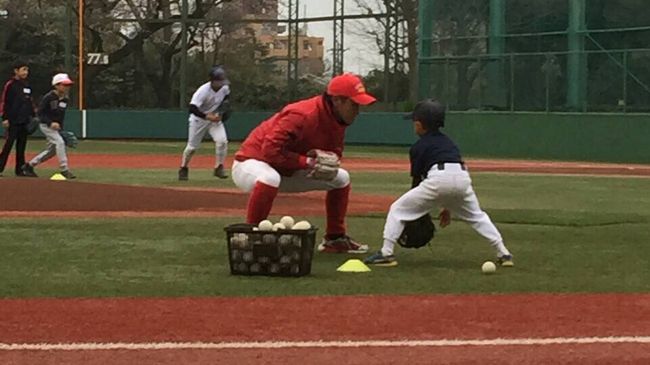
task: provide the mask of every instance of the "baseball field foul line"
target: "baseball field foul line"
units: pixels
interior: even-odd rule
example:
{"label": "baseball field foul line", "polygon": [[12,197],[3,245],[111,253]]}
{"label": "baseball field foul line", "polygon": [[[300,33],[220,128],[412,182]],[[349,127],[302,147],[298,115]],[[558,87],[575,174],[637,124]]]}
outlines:
{"label": "baseball field foul line", "polygon": [[439,340],[402,340],[398,341],[386,340],[356,341],[279,341],[257,342],[171,342],[149,343],[65,343],[52,344],[48,343],[32,344],[14,344],[0,343],[0,351],[85,351],[108,350],[176,350],[199,349],[215,350],[224,349],[276,349],[299,348],[350,348],[373,347],[443,347],[466,346],[528,346],[551,345],[580,344],[606,344],[627,343],[650,344],[650,336],[625,336],[619,337],[544,338],[482,339],[467,340],[457,339],[449,340],[445,339]]}

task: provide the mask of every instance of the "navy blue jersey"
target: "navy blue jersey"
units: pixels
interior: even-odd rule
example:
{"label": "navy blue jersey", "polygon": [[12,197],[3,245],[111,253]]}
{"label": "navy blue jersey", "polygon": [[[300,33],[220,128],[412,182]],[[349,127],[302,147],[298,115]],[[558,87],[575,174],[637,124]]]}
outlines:
{"label": "navy blue jersey", "polygon": [[425,178],[432,166],[439,163],[461,163],[462,159],[458,147],[449,137],[437,130],[422,135],[416,143],[410,148],[411,175],[415,178]]}
{"label": "navy blue jersey", "polygon": [[65,96],[60,98],[53,89],[43,97],[39,105],[38,111],[38,115],[41,121],[49,126],[54,122],[60,123],[61,128],[63,128],[65,115],[68,104],[68,98]]}

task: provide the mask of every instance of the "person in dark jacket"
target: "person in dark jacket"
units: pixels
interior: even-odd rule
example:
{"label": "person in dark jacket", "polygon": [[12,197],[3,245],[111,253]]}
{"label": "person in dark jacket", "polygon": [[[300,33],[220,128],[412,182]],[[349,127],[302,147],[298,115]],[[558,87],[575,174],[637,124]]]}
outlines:
{"label": "person in dark jacket", "polygon": [[0,100],[0,112],[5,139],[4,145],[0,154],[0,177],[3,172],[14,144],[16,141],[16,151],[15,172],[16,176],[25,176],[21,168],[25,162],[25,152],[27,140],[29,134],[28,129],[29,124],[34,115],[34,107],[32,97],[32,90],[28,83],[29,67],[27,63],[23,62],[16,62],[13,68],[14,75],[11,79],[7,81],[2,90],[2,96]]}
{"label": "person in dark jacket", "polygon": [[67,179],[73,179],[77,177],[69,170],[65,142],[60,132],[64,127],[64,122],[66,110],[69,102],[68,95],[69,90],[73,82],[66,73],[59,73],[54,76],[52,82],[53,89],[42,98],[38,108],[38,116],[40,120],[39,128],[46,138],[47,143],[47,147],[28,163],[23,166],[23,172],[26,176],[33,177],[37,177],[34,167],[48,160],[56,155],[58,159],[62,175]]}

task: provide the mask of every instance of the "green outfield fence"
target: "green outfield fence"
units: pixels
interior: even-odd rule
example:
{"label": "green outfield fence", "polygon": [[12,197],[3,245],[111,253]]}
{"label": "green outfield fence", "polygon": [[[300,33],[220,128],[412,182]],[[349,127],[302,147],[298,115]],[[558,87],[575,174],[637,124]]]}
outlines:
{"label": "green outfield fence", "polygon": [[[445,131],[455,139],[466,156],[482,157],[644,163],[650,163],[650,114],[628,114],[624,116],[614,113],[540,113],[528,112],[504,113],[484,112],[449,112]],[[187,139],[187,113],[171,111],[111,111],[93,110],[86,112],[85,128],[79,111],[70,111],[66,127],[86,138],[105,139]],[[353,144],[386,145],[411,145],[416,139],[410,122],[403,120],[401,113],[362,113],[346,133],[346,143]],[[228,138],[233,141],[242,141],[252,129],[272,113],[265,112],[236,112],[227,123]]]}

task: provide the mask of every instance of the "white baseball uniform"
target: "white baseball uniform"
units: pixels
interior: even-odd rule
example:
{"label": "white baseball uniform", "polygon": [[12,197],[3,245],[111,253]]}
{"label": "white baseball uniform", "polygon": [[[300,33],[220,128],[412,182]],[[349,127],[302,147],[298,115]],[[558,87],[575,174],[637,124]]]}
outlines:
{"label": "white baseball uniform", "polygon": [[[193,155],[200,145],[206,133],[209,133],[215,144],[215,154],[216,158],[215,167],[223,164],[226,158],[228,141],[225,127],[223,121],[213,122],[190,113],[189,119],[188,142],[183,152],[181,167],[187,167]],[[224,100],[230,93],[230,89],[229,85],[225,85],[215,92],[212,88],[210,82],[206,82],[196,90],[192,97],[190,104],[197,106],[200,112],[205,114],[214,113]]]}
{"label": "white baseball uniform", "polygon": [[410,148],[411,175],[414,179],[411,189],[392,204],[389,211],[383,232],[384,242],[381,251],[383,256],[389,256],[393,254],[394,246],[403,232],[406,221],[413,221],[436,209],[447,209],[452,216],[468,223],[496,249],[498,257],[510,255],[499,232],[485,212],[481,210],[478,200],[472,186],[471,178],[463,162],[458,147],[451,139],[436,128],[420,135],[419,140]]}
{"label": "white baseball uniform", "polygon": [[237,187],[246,192],[250,192],[258,181],[272,187],[279,188],[279,192],[287,192],[326,191],[343,188],[350,184],[350,178],[349,173],[340,167],[336,176],[333,180],[327,181],[319,180],[307,177],[309,170],[299,170],[295,172],[290,176],[281,176],[278,171],[264,161],[249,159],[244,161],[235,161],[232,168],[232,178]]}
{"label": "white baseball uniform", "polygon": [[393,254],[394,246],[403,231],[405,221],[412,221],[417,219],[437,208],[446,208],[451,212],[452,216],[468,223],[495,248],[499,257],[511,254],[505,246],[501,235],[488,216],[480,207],[477,197],[472,187],[470,176],[462,163],[444,163],[440,165],[435,164],[431,167],[425,179],[417,186],[408,191],[392,204],[389,211],[383,233],[384,241],[381,251],[383,256],[389,256]]}

